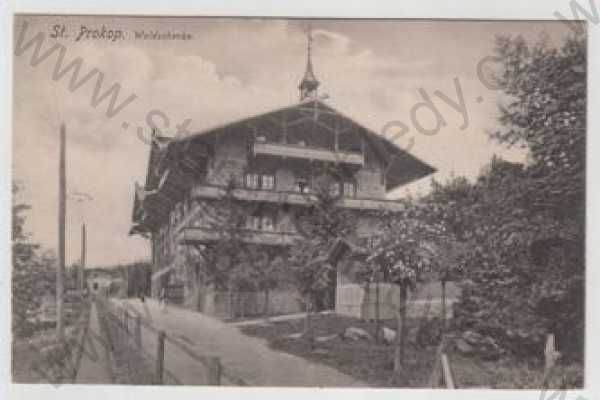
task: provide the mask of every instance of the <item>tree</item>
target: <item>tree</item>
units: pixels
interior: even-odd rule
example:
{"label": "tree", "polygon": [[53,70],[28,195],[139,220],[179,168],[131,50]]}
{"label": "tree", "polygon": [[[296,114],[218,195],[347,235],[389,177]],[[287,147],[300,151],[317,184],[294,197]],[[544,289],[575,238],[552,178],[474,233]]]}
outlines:
{"label": "tree", "polygon": [[502,65],[495,81],[507,97],[500,109],[500,129],[491,136],[507,146],[522,146],[529,150],[529,163],[525,166],[495,158],[473,187],[474,201],[467,201],[462,213],[468,221],[462,237],[472,245],[464,258],[468,277],[457,312],[457,322],[464,328],[475,329],[495,337],[507,348],[521,355],[540,354],[546,333],[555,333],[562,351],[581,356],[583,335],[585,190],[586,71],[585,38],[577,36],[566,39],[561,48],[551,48],[544,41],[529,46],[522,38],[498,37],[496,51]]}
{"label": "tree", "polygon": [[13,200],[12,211],[12,326],[14,336],[25,336],[33,332],[34,326],[29,322],[28,317],[37,310],[41,303],[41,297],[47,293],[54,293],[55,287],[55,268],[56,256],[51,252],[40,252],[40,246],[32,241],[25,230],[26,213],[31,207],[19,199],[23,187],[17,182],[13,182],[12,187]]}
{"label": "tree", "polygon": [[[583,287],[583,272],[582,243],[576,239],[574,227],[537,210],[534,203],[529,200],[528,193],[532,186],[527,171],[521,167],[496,159],[492,164],[491,169],[483,175],[474,186],[479,195],[477,202],[464,211],[480,221],[466,231],[468,250],[463,256],[466,277],[461,300],[456,310],[457,322],[465,329],[474,329],[497,338],[507,349],[526,356],[526,349],[533,349],[531,354],[540,353],[534,349],[542,347],[546,333],[552,331],[565,342],[577,341],[578,324],[583,321],[582,299]],[[558,251],[562,257],[549,255]]]}
{"label": "tree", "polygon": [[467,244],[465,240],[465,232],[478,222],[470,213],[464,211],[476,201],[472,185],[465,177],[452,177],[442,184],[433,179],[431,183],[431,192],[421,201],[428,209],[428,213],[440,221],[444,221],[444,225],[446,229],[446,235],[440,237],[435,248],[434,261],[436,265],[437,278],[439,279],[442,291],[442,327],[444,331],[447,327],[446,282],[462,279],[464,272],[462,259],[467,249]]}
{"label": "tree", "polygon": [[310,206],[299,212],[295,218],[295,226],[301,238],[295,242],[290,251],[290,264],[293,277],[293,281],[299,292],[303,296],[306,314],[304,332],[305,336],[310,337],[310,319],[311,309],[319,303],[327,302],[328,291],[331,287],[334,279],[336,270],[330,262],[330,252],[337,239],[351,236],[355,229],[351,222],[351,214],[338,205],[340,193],[335,191],[336,181],[330,173],[325,173],[313,182],[313,197],[307,196]]}
{"label": "tree", "polygon": [[[263,292],[265,296],[264,314],[268,314],[269,292],[277,286],[282,276],[281,272],[285,255],[278,256],[263,246],[252,244],[249,240],[254,233],[245,229],[247,219],[256,210],[236,198],[235,193],[237,185],[234,178],[230,177],[225,188],[225,193],[216,201],[209,201],[201,203],[204,228],[216,233],[216,240],[209,244],[197,246],[195,251],[191,251],[186,254],[186,264],[193,267],[196,281],[198,285],[211,285],[217,290],[225,290],[229,291],[230,311],[232,317],[237,314],[234,304],[234,294],[250,291],[255,292]],[[243,305],[237,308],[243,316],[244,310]]]}
{"label": "tree", "polygon": [[12,211],[12,255],[13,267],[19,272],[30,265],[36,251],[40,246],[31,242],[29,236],[25,231],[25,222],[26,218],[24,214],[32,207],[26,203],[22,203],[17,200],[18,195],[22,188],[17,182],[13,182],[12,187],[13,200]]}
{"label": "tree", "polygon": [[580,217],[584,211],[583,191],[585,167],[586,117],[586,45],[584,36],[569,37],[561,48],[549,48],[546,42],[541,42],[529,47],[521,37],[514,38],[503,37],[497,38],[496,51],[503,63],[501,71],[497,77],[497,83],[509,99],[500,109],[500,122],[503,128],[493,134],[494,139],[510,146],[519,145],[529,149],[531,157],[530,175],[535,186],[536,200],[540,202],[540,206],[556,208],[563,206],[567,214]]}
{"label": "tree", "polygon": [[386,273],[390,281],[398,285],[399,291],[399,307],[397,313],[397,324],[396,347],[394,361],[394,370],[397,374],[402,370],[404,359],[404,350],[407,332],[406,321],[407,296],[409,290],[415,290],[418,282],[429,279],[434,270],[432,246],[445,236],[446,229],[442,220],[436,219],[427,205],[417,201],[410,199],[404,202],[404,211],[384,216],[379,234],[374,237],[370,244],[368,262],[377,262]]}
{"label": "tree", "polygon": [[264,295],[263,315],[267,318],[270,312],[270,292],[283,282],[287,256],[279,249],[275,252],[260,246],[251,244],[244,246],[245,260],[239,265],[243,275],[247,281],[251,282],[255,291],[261,291]]}
{"label": "tree", "polygon": [[216,240],[209,244],[196,246],[197,251],[192,254],[187,254],[187,263],[194,265],[196,279],[204,285],[211,285],[220,290],[227,289],[231,271],[241,257],[240,251],[245,233],[240,230],[246,222],[247,212],[240,201],[235,198],[234,193],[236,186],[235,180],[231,177],[227,182],[224,193],[217,201],[203,201],[198,204],[200,208],[199,213],[202,219],[200,223],[204,229],[215,234]]}

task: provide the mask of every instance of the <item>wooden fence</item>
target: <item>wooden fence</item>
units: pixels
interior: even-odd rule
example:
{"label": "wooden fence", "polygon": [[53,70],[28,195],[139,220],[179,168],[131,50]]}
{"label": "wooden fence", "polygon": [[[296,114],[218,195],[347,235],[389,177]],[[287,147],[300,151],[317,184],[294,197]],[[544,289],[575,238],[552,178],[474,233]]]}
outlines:
{"label": "wooden fence", "polygon": [[446,353],[447,342],[447,338],[443,337],[442,338],[436,352],[432,373],[430,377],[430,387],[435,388],[441,387],[448,389],[457,389],[458,387],[453,371],[450,364],[450,360],[447,351]]}
{"label": "wooden fence", "polygon": [[[110,315],[124,332],[128,341],[142,353],[155,362],[154,383],[161,385],[195,384],[208,385],[218,385],[227,384],[241,386],[247,386],[246,382],[224,371],[220,357],[199,355],[186,344],[172,334],[159,329],[154,326],[139,315],[107,299],[106,308]],[[165,364],[165,357],[167,348],[175,349],[179,353],[201,366],[204,372],[204,381],[198,382],[182,382],[175,371],[169,370]],[[154,352],[149,352],[144,349],[144,338],[148,339],[149,335],[154,336],[156,345]]]}
{"label": "wooden fence", "polygon": [[[432,373],[430,377],[430,387],[435,388],[458,389],[459,385],[452,368],[449,355],[447,351],[448,343],[456,338],[448,335],[444,335],[441,340],[436,352]],[[549,386],[549,380],[560,354],[556,348],[554,333],[547,333],[546,338],[546,343],[544,351],[545,362],[543,372],[541,375],[540,387],[546,390]]]}

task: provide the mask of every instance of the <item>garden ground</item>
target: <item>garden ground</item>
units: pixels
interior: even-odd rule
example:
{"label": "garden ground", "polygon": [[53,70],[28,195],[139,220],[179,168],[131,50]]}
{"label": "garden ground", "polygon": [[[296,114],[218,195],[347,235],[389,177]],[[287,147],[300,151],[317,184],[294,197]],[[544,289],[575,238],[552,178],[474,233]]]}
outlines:
{"label": "garden ground", "polygon": [[81,357],[80,345],[89,320],[90,303],[87,299],[83,301],[67,303],[67,314],[65,330],[65,341],[62,345],[55,340],[55,324],[34,324],[29,335],[25,337],[13,336],[12,345],[12,379],[14,383],[50,383],[54,384],[73,383]]}
{"label": "garden ground", "polygon": [[[375,324],[355,318],[341,316],[333,314],[311,316],[312,338],[338,335],[334,338],[323,342],[316,340],[309,341],[299,338],[295,334],[302,332],[304,321],[300,319],[243,326],[239,327],[243,333],[266,339],[272,348],[298,356],[317,363],[325,364],[366,383],[372,386],[385,387],[428,387],[436,357],[436,346],[417,346],[416,341],[418,319],[410,319],[408,323],[409,331],[405,354],[405,369],[398,377],[393,374],[394,346],[387,344],[377,344],[372,341],[344,339],[342,333],[350,326],[363,329],[375,336]],[[521,362],[511,358],[506,358],[494,361],[484,361],[471,357],[466,357],[450,351],[451,366],[457,385],[464,388],[482,387],[489,388],[541,388],[542,374],[542,364]],[[384,321],[385,325],[393,329],[396,321]],[[572,366],[567,368],[581,371],[581,367]]]}

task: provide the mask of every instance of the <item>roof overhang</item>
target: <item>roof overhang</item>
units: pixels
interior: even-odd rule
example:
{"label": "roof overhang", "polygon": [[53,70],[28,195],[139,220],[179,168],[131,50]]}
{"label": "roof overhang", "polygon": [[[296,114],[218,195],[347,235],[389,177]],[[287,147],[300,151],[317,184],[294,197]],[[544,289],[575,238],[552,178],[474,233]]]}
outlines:
{"label": "roof overhang", "polygon": [[347,125],[351,126],[367,138],[379,157],[386,166],[386,192],[397,188],[432,174],[437,171],[434,167],[412,155],[406,150],[401,148],[386,137],[373,131],[329,105],[318,99],[310,99],[295,104],[252,116],[247,117],[179,139],[179,141],[192,141],[201,137],[211,139],[216,135],[227,130],[232,130],[243,125],[250,126],[262,119],[268,119],[278,121],[287,115],[291,121],[312,120],[318,120],[320,115],[333,115],[341,119]]}

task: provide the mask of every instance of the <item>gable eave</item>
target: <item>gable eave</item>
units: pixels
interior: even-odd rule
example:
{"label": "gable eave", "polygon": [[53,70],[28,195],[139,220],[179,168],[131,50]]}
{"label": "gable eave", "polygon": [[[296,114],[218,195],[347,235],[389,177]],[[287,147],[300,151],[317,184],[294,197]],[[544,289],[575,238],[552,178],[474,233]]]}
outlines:
{"label": "gable eave", "polygon": [[357,127],[360,133],[364,135],[381,158],[388,167],[386,178],[386,191],[390,191],[407,184],[432,174],[438,171],[434,167],[412,155],[407,151],[399,147],[389,139],[375,132],[348,116],[329,105],[318,99],[309,99],[304,101],[298,102],[272,110],[245,117],[223,124],[180,138],[174,139],[173,142],[183,142],[195,140],[201,138],[211,139],[212,136],[246,124],[250,124],[254,121],[275,116],[279,114],[296,110],[316,102],[318,106],[323,108],[346,120]]}

